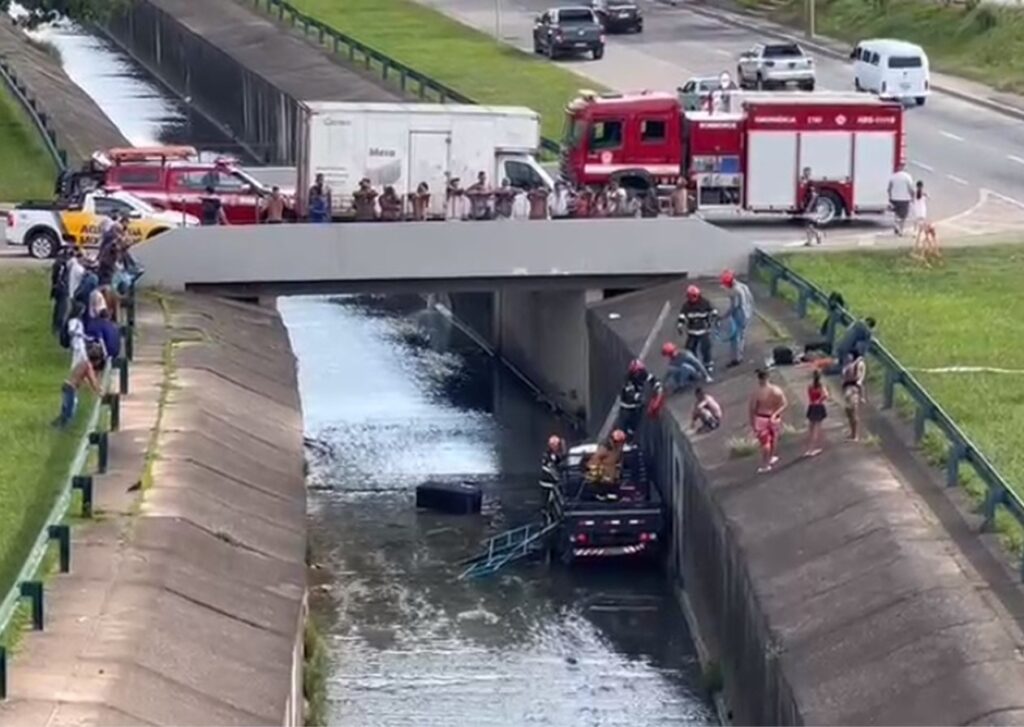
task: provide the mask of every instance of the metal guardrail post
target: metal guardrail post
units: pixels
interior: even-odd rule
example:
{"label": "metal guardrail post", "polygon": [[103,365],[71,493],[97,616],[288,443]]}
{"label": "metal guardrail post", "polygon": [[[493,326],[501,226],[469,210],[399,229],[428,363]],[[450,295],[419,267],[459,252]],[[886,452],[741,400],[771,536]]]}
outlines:
{"label": "metal guardrail post", "polygon": [[920,445],[924,437],[925,431],[925,426],[932,414],[930,405],[918,403],[914,419],[913,433],[915,445]]}
{"label": "metal guardrail post", "polygon": [[110,407],[110,427],[111,431],[118,431],[120,428],[120,395],[113,393],[108,393],[103,398],[103,403]]}
{"label": "metal guardrail post", "polygon": [[993,527],[998,506],[1003,503],[1006,494],[1001,489],[990,487],[986,495],[983,510],[983,521],[980,528],[982,532],[987,532],[991,531]]}
{"label": "metal guardrail post", "polygon": [[967,450],[963,444],[951,445],[948,454],[946,470],[946,481],[947,487],[956,487],[959,483],[959,470],[961,462],[966,458]]}
{"label": "metal guardrail post", "polygon": [[810,297],[810,292],[804,288],[801,287],[798,292],[797,311],[798,316],[802,319],[807,316],[809,299]]}
{"label": "metal guardrail post", "polygon": [[72,478],[72,489],[82,491],[82,518],[92,518],[93,514],[93,478],[89,475],[77,475]]}
{"label": "metal guardrail post", "polygon": [[898,378],[898,374],[891,367],[886,367],[883,391],[883,409],[890,409],[894,406],[895,388]]}
{"label": "metal guardrail post", "polygon": [[61,523],[48,526],[48,535],[51,541],[53,540],[57,541],[59,549],[59,569],[61,573],[66,573],[70,572],[70,527],[66,524]]}
{"label": "metal guardrail post", "polygon": [[825,337],[830,349],[834,348],[836,335],[838,326],[841,316],[841,312],[833,306],[829,307]]}
{"label": "metal guardrail post", "polygon": [[119,376],[119,393],[126,396],[129,392],[130,377],[129,374],[129,364],[128,359],[122,356],[117,359],[113,362],[113,366],[118,370]]}
{"label": "metal guardrail post", "polygon": [[24,598],[29,599],[31,603],[31,614],[33,630],[41,631],[44,627],[44,591],[42,581],[25,581],[20,584],[20,595]]}
{"label": "metal guardrail post", "polygon": [[134,357],[134,325],[127,325],[122,328],[125,356],[130,362]]}
{"label": "metal guardrail post", "polygon": [[109,440],[107,432],[97,431],[89,434],[89,444],[97,446],[98,472],[102,474],[107,472],[109,461]]}

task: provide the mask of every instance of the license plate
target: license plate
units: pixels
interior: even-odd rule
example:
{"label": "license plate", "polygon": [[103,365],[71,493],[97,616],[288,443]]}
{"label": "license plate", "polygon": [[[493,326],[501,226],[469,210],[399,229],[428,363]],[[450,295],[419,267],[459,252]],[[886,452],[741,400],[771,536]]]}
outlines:
{"label": "license plate", "polygon": [[587,44],[583,42],[577,42],[576,44],[575,42],[575,47],[582,48],[588,47],[587,46]]}
{"label": "license plate", "polygon": [[629,13],[627,12],[619,12],[618,15],[619,18],[627,18],[629,17]]}
{"label": "license plate", "polygon": [[900,85],[901,89],[906,90],[910,89],[910,84],[908,83],[901,83]]}

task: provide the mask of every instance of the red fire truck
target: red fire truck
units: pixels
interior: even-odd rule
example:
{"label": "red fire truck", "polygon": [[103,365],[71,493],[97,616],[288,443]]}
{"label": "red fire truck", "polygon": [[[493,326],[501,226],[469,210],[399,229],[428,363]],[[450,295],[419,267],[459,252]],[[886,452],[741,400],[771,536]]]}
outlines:
{"label": "red fire truck", "polygon": [[825,225],[839,217],[884,212],[888,206],[887,183],[896,166],[903,161],[905,146],[901,105],[860,94],[796,93],[752,93],[733,91],[717,102],[715,111],[687,111],[676,97],[666,93],[610,94],[582,93],[568,105],[561,165],[563,176],[578,185],[602,185],[615,178],[628,188],[645,189],[653,186],[666,194],[684,180],[691,212],[744,211],[793,215],[802,212],[803,186],[800,173],[807,168],[819,192],[817,219]]}

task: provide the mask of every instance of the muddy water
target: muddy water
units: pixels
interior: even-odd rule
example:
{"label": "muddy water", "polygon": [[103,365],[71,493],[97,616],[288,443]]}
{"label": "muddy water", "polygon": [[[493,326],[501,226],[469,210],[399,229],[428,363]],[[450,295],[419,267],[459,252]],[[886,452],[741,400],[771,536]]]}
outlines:
{"label": "muddy water", "polygon": [[[604,570],[572,572],[538,563],[510,568],[492,579],[468,583],[457,581],[458,562],[490,533],[530,519],[540,503],[533,469],[547,434],[566,427],[528,396],[522,387],[414,299],[376,300],[287,299],[279,302],[298,358],[307,434],[317,442],[311,450],[311,524],[317,552],[334,581],[327,588],[328,635],[333,661],[329,690],[331,723],[353,725],[612,725],[705,724],[714,717],[696,691],[698,669],[691,640],[675,603],[658,571]],[[415,510],[414,485],[427,480],[470,480],[484,486],[484,516],[455,517]]]}

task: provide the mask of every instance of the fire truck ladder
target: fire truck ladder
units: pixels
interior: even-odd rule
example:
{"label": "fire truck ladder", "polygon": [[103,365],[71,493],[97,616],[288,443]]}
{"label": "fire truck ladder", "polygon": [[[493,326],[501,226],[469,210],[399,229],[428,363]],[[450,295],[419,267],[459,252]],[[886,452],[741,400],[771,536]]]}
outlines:
{"label": "fire truck ladder", "polygon": [[557,520],[549,523],[537,522],[518,527],[501,533],[489,539],[483,552],[463,562],[467,567],[458,578],[461,580],[476,578],[492,575],[506,565],[525,558],[543,545],[549,535],[561,524]]}

